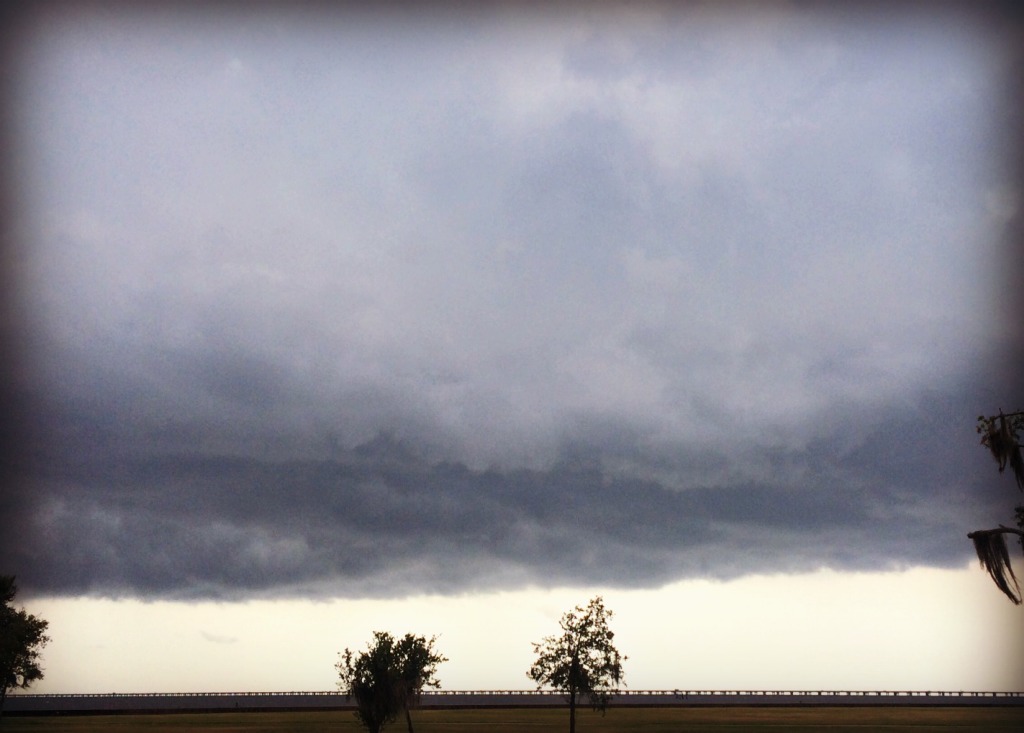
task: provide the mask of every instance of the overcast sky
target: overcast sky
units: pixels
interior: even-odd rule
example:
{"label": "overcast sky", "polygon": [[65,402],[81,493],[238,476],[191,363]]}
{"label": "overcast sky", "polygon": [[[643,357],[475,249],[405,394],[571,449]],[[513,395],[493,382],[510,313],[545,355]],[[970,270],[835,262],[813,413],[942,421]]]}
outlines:
{"label": "overcast sky", "polygon": [[515,5],[271,12],[111,12],[66,8],[37,16],[19,47],[10,95],[18,243],[11,258],[23,344],[20,389],[34,419],[24,430],[25,491],[8,496],[0,559],[31,597],[189,601],[379,599],[563,588],[656,589],[671,583],[769,574],[964,568],[974,555],[966,531],[1012,521],[1013,490],[977,444],[976,415],[1017,405],[992,366],[1012,332],[1000,276],[1018,200],[1006,129],[1006,45],[987,16],[949,11],[826,12],[765,3],[752,6],[638,3],[566,6],[540,13]]}

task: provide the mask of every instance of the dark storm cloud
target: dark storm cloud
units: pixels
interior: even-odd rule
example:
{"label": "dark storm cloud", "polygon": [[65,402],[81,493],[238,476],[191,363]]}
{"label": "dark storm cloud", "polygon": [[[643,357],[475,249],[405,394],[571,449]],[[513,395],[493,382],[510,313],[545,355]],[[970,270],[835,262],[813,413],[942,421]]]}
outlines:
{"label": "dark storm cloud", "polygon": [[[691,458],[652,455],[620,434],[597,444],[565,443],[559,460],[547,469],[477,468],[433,458],[414,443],[383,435],[348,450],[322,442],[319,458],[286,459],[202,451],[202,440],[168,439],[141,420],[125,435],[95,426],[121,424],[121,405],[92,402],[87,426],[61,401],[36,452],[34,518],[22,527],[8,556],[37,593],[127,595],[185,598],[224,598],[302,594],[354,596],[458,591],[526,584],[592,584],[643,587],[691,576],[727,578],[749,573],[800,571],[822,566],[870,571],[917,564],[957,566],[970,556],[964,529],[999,515],[1005,496],[991,481],[992,466],[974,444],[969,405],[946,394],[920,394],[917,405],[879,415],[837,415],[823,435],[801,450],[777,448],[743,453],[763,479],[742,478],[729,446]],[[715,481],[674,487],[615,466],[655,468],[660,462],[662,472],[677,476],[716,475]],[[237,399],[248,399],[248,391],[231,391]]]}
{"label": "dark storm cloud", "polygon": [[483,12],[464,26],[421,20],[392,26],[369,14],[341,24],[255,15],[244,23],[147,22],[68,14],[35,28],[14,123],[26,173],[20,221],[20,363],[12,369],[24,433],[5,470],[27,486],[2,506],[18,523],[0,542],[0,564],[14,568],[27,592],[213,598],[308,594],[358,596],[563,584],[656,585],[684,577],[733,577],[749,573],[963,564],[971,554],[965,531],[1006,519],[1007,495],[977,444],[973,416],[1008,404],[988,372],[1008,327],[992,317],[988,286],[1004,230],[1016,214],[1018,189],[993,158],[995,57],[977,31],[939,20],[907,34],[801,20],[777,8],[745,21],[642,4],[578,16]]}

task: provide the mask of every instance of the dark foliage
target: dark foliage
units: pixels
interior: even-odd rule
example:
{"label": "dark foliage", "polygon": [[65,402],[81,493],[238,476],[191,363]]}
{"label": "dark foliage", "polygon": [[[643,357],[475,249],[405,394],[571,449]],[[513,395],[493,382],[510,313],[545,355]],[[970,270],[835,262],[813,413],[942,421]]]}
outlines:
{"label": "dark foliage", "polygon": [[397,641],[390,633],[378,631],[366,650],[357,654],[346,648],[336,666],[340,676],[339,686],[355,699],[357,707],[356,716],[371,733],[377,733],[404,712],[409,733],[413,731],[410,710],[418,704],[423,687],[439,687],[436,671],[438,665],[448,659],[434,650],[436,636],[428,640],[424,637],[407,634]]}
{"label": "dark foliage", "polygon": [[[1024,549],[1024,506],[1016,506],[1015,511],[1016,529],[1002,525],[995,529],[973,531],[967,535],[973,543],[981,565],[987,571],[999,590],[1005,594],[1014,604],[1020,604],[1022,600],[1020,589],[1010,563],[1010,558],[1005,539],[1005,534],[1016,534]],[[998,465],[999,472],[1003,473],[1008,466],[1011,470],[1018,488],[1024,492],[1024,459],[1021,448],[1020,433],[1024,428],[1024,412],[1020,411],[1004,414],[1001,410],[996,416],[978,416],[977,432],[981,435],[981,444],[988,449]]]}
{"label": "dark foliage", "polygon": [[527,674],[540,688],[547,685],[566,693],[570,707],[570,733],[574,733],[576,704],[580,696],[586,696],[593,707],[603,712],[623,678],[622,662],[627,658],[621,655],[612,643],[614,636],[607,623],[613,612],[604,607],[603,599],[599,596],[592,599],[586,607],[579,606],[564,615],[560,621],[562,635],[545,637],[542,642],[533,644],[537,658]]}
{"label": "dark foliage", "polygon": [[40,651],[49,640],[45,633],[49,623],[23,610],[16,610],[13,605],[17,590],[14,576],[0,576],[0,683],[0,714],[8,691],[17,688],[28,688],[33,682],[43,678],[43,672],[39,664]]}

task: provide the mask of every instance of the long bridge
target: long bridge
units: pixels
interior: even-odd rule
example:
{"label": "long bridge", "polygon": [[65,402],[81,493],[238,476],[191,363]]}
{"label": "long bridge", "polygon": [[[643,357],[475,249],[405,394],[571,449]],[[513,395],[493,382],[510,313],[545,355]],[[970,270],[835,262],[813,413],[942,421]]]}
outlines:
{"label": "long bridge", "polygon": [[[16,715],[260,711],[340,710],[354,708],[354,701],[338,691],[315,692],[215,692],[169,693],[49,694],[11,694],[7,698],[3,713]],[[621,690],[613,698],[609,707],[754,706],[1024,706],[1024,692],[903,691]],[[427,709],[546,707],[566,705],[565,695],[556,692],[529,690],[497,690],[453,691],[440,690],[423,692],[419,707]]]}

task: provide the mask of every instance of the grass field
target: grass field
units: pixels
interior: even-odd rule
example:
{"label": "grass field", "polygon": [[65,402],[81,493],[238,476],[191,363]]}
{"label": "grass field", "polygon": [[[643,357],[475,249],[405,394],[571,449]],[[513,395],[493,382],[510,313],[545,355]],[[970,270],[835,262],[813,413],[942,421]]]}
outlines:
{"label": "grass field", "polygon": [[[628,733],[635,731],[666,733],[671,731],[733,733],[748,731],[871,731],[988,731],[1016,733],[1024,729],[1024,708],[935,708],[889,707],[768,708],[746,707],[682,708],[637,708],[612,710],[604,717],[587,709],[578,716],[577,733]],[[44,717],[5,717],[0,724],[1,733],[74,733],[152,731],[215,733],[294,731],[301,733],[354,733],[361,730],[351,712],[310,712],[278,713],[274,712]],[[416,710],[412,716],[416,733],[467,733],[475,731],[527,731],[531,733],[563,732],[568,730],[567,710],[537,709],[486,709],[478,710]],[[387,729],[388,733],[404,733],[405,725],[401,719]]]}

